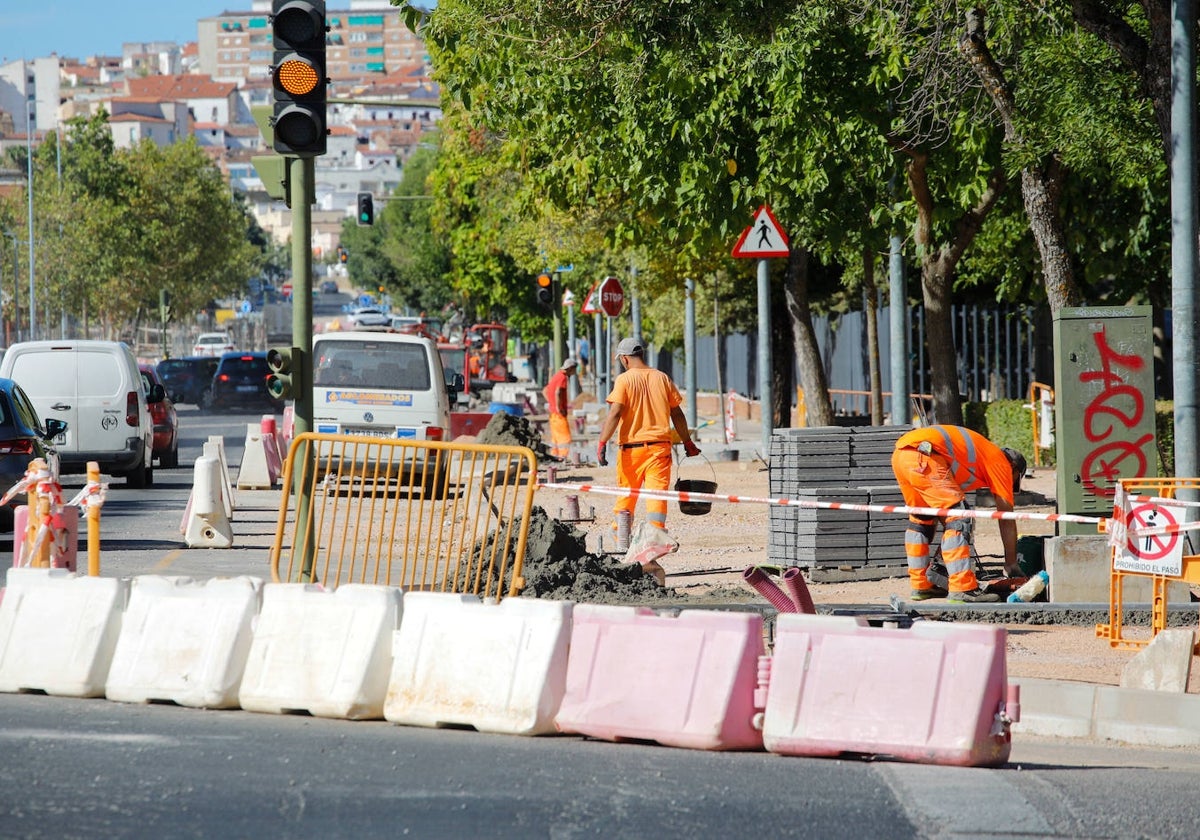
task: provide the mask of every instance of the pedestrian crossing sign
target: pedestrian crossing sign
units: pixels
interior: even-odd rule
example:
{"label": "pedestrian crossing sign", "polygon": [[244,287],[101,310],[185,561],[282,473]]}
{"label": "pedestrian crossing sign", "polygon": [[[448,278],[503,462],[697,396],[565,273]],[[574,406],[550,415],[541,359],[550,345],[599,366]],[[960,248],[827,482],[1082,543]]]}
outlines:
{"label": "pedestrian crossing sign", "polygon": [[756,212],[752,224],[743,231],[732,251],[732,257],[753,258],[787,257],[790,253],[789,240],[768,206],[764,204]]}

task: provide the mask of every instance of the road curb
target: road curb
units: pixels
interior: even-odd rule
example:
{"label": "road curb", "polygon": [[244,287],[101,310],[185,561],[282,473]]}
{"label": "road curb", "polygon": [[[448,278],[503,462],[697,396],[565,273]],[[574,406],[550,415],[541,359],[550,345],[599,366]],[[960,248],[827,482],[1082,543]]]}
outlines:
{"label": "road curb", "polygon": [[1012,727],[1014,735],[1028,734],[1070,738],[1094,738],[1148,746],[1200,746],[1200,695],[1164,692],[1052,680],[1010,677],[1008,682],[1021,685],[1021,720]]}

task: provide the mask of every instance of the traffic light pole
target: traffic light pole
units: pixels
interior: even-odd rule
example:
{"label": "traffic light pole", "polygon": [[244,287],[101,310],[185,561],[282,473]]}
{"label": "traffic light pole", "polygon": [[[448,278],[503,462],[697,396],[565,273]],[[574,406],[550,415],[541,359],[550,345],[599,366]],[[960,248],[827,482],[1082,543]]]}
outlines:
{"label": "traffic light pole", "polygon": [[[292,316],[294,436],[313,430],[313,377],[311,360],[312,340],[312,280],[311,209],[315,194],[314,158],[288,157],[292,218]],[[315,548],[314,534],[312,528],[310,483],[304,480],[315,464],[302,465],[293,463],[293,492],[296,499],[297,523],[307,523],[302,531],[298,528],[299,543],[294,550],[301,563],[304,579],[313,581]]]}

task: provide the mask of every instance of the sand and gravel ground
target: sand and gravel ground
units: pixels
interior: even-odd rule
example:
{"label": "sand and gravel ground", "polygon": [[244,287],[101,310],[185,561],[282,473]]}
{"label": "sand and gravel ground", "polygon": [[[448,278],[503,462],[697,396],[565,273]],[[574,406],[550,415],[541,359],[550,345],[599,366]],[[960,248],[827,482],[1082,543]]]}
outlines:
{"label": "sand and gravel ground", "polygon": [[[675,504],[670,505],[668,526],[681,548],[661,561],[667,573],[666,585],[678,596],[668,599],[671,606],[695,606],[764,601],[760,595],[742,582],[741,573],[748,566],[767,563],[768,506],[745,501],[739,504],[714,504],[708,515],[682,516]],[[1106,641],[1096,637],[1094,626],[1008,624],[1008,667],[1009,675],[1119,685],[1122,668],[1137,651],[1112,649]],[[882,580],[808,584],[817,608],[841,605],[877,605],[882,611],[890,608],[891,596],[908,597],[908,578],[899,576]],[[712,461],[720,494],[767,498],[769,494],[769,473],[761,460],[748,461]],[[612,496],[578,493],[582,517],[595,508],[595,522],[579,522],[589,552],[598,552],[601,538],[609,549],[613,548]],[[1002,554],[996,522],[981,521],[976,530],[975,545],[985,572],[992,569],[999,578]],[[1018,509],[1050,513],[1054,511],[1055,477],[1053,470],[1038,469],[1023,486],[1036,503]],[[559,467],[558,478],[561,483],[615,485],[615,467]],[[559,517],[566,503],[566,491],[539,490],[534,500],[552,517]],[[1021,522],[1020,534],[1053,534],[1054,525],[1046,521]],[[1188,692],[1200,694],[1200,657],[1194,657]],[[1148,637],[1148,628],[1126,628],[1125,636]]]}

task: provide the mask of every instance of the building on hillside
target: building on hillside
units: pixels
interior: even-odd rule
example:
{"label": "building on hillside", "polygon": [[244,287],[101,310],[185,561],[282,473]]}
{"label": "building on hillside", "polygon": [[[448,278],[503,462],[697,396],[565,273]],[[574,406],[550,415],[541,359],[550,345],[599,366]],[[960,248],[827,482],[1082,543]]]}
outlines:
{"label": "building on hillside", "polygon": [[13,129],[25,135],[27,127],[31,127],[35,136],[55,129],[59,122],[59,111],[61,83],[58,57],[53,55],[49,57],[30,60],[19,60],[0,65],[0,110],[12,116]]}
{"label": "building on hillside", "polygon": [[131,148],[145,139],[149,139],[159,146],[171,145],[187,136],[189,123],[187,108],[185,102],[148,97],[114,97],[103,104],[109,112],[109,123],[115,146],[119,148]]}
{"label": "building on hillside", "polygon": [[183,72],[182,49],[177,43],[167,41],[157,42],[127,42],[122,45],[122,55],[121,64],[126,80],[146,75],[174,75]]}
{"label": "building on hillside", "polygon": [[223,125],[253,123],[249,109],[238,95],[238,86],[232,82],[218,82],[203,74],[175,74],[171,75],[153,75],[126,79],[125,86],[127,94],[133,97],[167,99],[185,102],[192,119],[202,123],[215,123]]}

